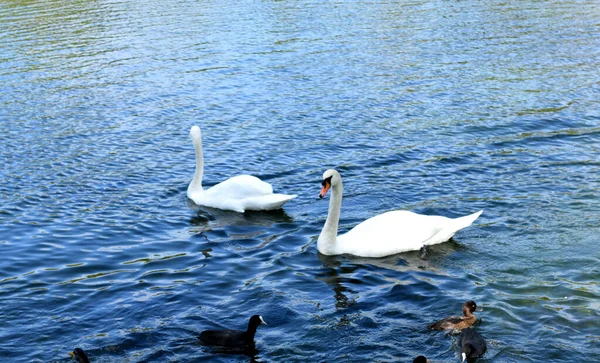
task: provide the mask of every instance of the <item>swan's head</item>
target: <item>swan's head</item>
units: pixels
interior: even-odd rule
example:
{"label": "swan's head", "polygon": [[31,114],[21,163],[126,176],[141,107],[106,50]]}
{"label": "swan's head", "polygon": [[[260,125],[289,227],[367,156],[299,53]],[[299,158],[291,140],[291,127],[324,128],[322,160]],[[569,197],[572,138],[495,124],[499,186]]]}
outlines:
{"label": "swan's head", "polygon": [[190,137],[191,135],[192,139],[199,140],[201,139],[201,132],[199,127],[197,126],[192,126],[190,130]]}
{"label": "swan's head", "polygon": [[84,351],[80,348],[77,348],[73,351],[68,353],[76,361],[80,363],[90,363],[89,359]]}
{"label": "swan's head", "polygon": [[319,195],[319,198],[323,198],[331,187],[335,187],[337,185],[341,183],[341,177],[339,173],[335,170],[333,169],[328,169],[330,170],[325,171],[323,175],[322,187],[321,191]]}

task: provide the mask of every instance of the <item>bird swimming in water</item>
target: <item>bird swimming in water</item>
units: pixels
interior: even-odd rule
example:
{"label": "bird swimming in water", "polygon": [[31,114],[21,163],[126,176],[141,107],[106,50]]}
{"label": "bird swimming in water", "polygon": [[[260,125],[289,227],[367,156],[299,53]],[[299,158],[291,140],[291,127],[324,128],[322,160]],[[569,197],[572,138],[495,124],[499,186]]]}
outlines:
{"label": "bird swimming in water", "polygon": [[428,363],[428,361],[426,357],[421,355],[417,357],[413,360],[413,363]]}
{"label": "bird swimming in water", "polygon": [[435,330],[460,330],[472,326],[476,320],[476,316],[472,313],[477,310],[477,305],[473,300],[469,300],[463,304],[463,316],[451,316],[433,323],[428,326],[428,329]]}
{"label": "bird swimming in water", "polygon": [[247,331],[235,330],[207,330],[202,332],[199,337],[200,341],[205,345],[226,347],[231,348],[249,348],[254,346],[254,338],[258,326],[262,324],[266,325],[266,323],[260,315],[253,315],[249,321]]}
{"label": "bird swimming in water", "polygon": [[226,180],[207,189],[203,188],[202,183],[204,171],[204,162],[201,131],[198,126],[193,126],[190,131],[190,135],[192,139],[195,151],[196,159],[196,166],[194,176],[187,189],[187,196],[198,205],[243,213],[250,210],[257,211],[280,209],[286,202],[297,197],[297,195],[274,194],[271,184],[265,182],[254,176],[246,175],[237,175]]}
{"label": "bird swimming in water", "polygon": [[324,172],[321,183],[322,187],[318,198],[323,198],[331,189],[331,196],[327,218],[317,241],[317,250],[324,255],[333,255],[350,254],[355,256],[377,258],[383,257],[409,251],[418,251],[424,247],[441,243],[447,241],[460,230],[469,226],[481,215],[482,211],[458,218],[449,218],[442,216],[424,215],[405,210],[395,210],[376,215],[358,224],[344,234],[338,235],[338,228],[341,210],[343,187],[341,175],[335,169],[329,169]]}
{"label": "bird swimming in water", "polygon": [[90,361],[85,352],[80,348],[75,348],[74,351],[68,353],[76,361],[80,363],[90,363]]}
{"label": "bird swimming in water", "polygon": [[476,358],[482,356],[486,352],[487,348],[486,343],[483,337],[477,332],[472,328],[464,328],[459,337],[459,345],[461,349],[462,362],[464,362],[469,358]]}

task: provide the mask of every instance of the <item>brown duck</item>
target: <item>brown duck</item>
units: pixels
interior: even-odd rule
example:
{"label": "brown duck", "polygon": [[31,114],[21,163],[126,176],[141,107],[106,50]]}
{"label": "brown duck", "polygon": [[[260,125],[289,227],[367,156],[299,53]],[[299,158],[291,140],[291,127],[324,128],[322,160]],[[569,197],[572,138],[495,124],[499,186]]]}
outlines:
{"label": "brown duck", "polygon": [[477,306],[475,302],[470,300],[463,304],[463,316],[451,316],[441,320],[429,325],[428,328],[432,330],[461,330],[465,328],[470,327],[476,322],[476,316],[472,313],[477,310]]}

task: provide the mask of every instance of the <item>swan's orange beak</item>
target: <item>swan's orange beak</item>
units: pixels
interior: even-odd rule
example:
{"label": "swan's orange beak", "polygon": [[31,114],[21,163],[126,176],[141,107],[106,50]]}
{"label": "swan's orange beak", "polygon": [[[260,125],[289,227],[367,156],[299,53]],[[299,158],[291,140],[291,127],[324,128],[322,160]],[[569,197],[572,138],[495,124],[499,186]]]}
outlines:
{"label": "swan's orange beak", "polygon": [[329,190],[331,186],[329,182],[328,181],[324,181],[323,184],[321,191],[319,195],[319,198],[323,198],[326,194],[328,190]]}

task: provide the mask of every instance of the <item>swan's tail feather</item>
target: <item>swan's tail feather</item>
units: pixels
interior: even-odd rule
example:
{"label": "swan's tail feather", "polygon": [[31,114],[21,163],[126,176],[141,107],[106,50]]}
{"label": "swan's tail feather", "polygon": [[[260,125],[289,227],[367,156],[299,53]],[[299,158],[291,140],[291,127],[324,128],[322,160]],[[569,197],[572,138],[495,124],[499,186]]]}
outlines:
{"label": "swan's tail feather", "polygon": [[293,199],[297,197],[297,195],[271,194],[267,195],[256,197],[247,198],[245,202],[245,210],[273,210],[280,209],[284,204]]}
{"label": "swan's tail feather", "polygon": [[469,226],[482,214],[483,210],[481,210],[477,212],[470,215],[465,216],[453,219],[453,226],[456,232],[457,231],[464,228],[465,228]]}
{"label": "swan's tail feather", "polygon": [[460,230],[469,226],[480,216],[483,210],[477,212],[470,215],[465,216],[447,220],[448,222],[447,226],[424,243],[426,245],[431,245],[447,241],[449,239],[454,236],[454,234]]}

